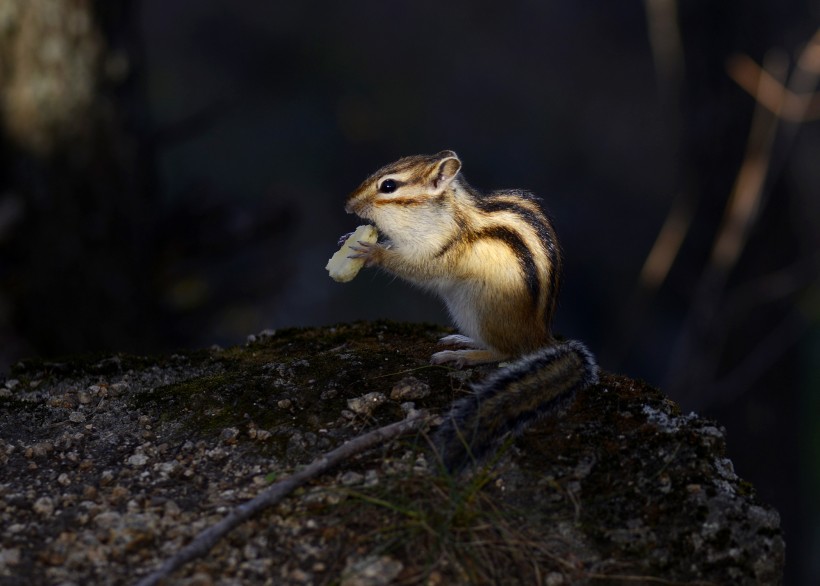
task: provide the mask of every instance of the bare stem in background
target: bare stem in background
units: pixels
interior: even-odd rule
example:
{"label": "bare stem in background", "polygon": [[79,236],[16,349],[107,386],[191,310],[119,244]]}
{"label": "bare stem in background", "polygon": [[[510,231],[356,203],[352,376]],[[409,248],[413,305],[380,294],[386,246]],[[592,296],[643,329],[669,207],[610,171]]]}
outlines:
{"label": "bare stem in background", "polygon": [[[820,96],[813,92],[820,69],[820,30],[818,30],[802,52],[797,63],[797,67],[790,80],[788,87],[783,87],[782,83],[773,77],[766,69],[762,68],[746,55],[738,55],[730,59],[727,67],[730,77],[741,87],[771,112],[781,118],[790,122],[799,123],[820,119]],[[762,86],[770,90],[762,93],[757,90]]]}
{"label": "bare stem in background", "polygon": [[[722,223],[714,242],[709,261],[701,274],[689,312],[669,367],[666,387],[673,393],[687,389],[695,407],[723,398],[712,393],[708,399],[702,390],[693,396],[695,389],[700,389],[713,377],[721,352],[712,342],[721,337],[715,326],[715,318],[719,315],[728,278],[738,261],[763,208],[772,179],[780,170],[795,140],[799,123],[804,120],[818,97],[812,93],[820,77],[820,31],[818,31],[800,54],[795,68],[787,83],[788,60],[772,52],[762,68],[752,67],[747,57],[734,57],[728,64],[729,73],[744,88],[751,78],[758,80],[753,95],[757,103],[744,158],[725,209]],[[757,362],[773,363],[795,340],[794,336],[781,336],[777,331],[772,334],[789,345],[761,343],[758,347],[766,349],[767,355],[755,357]],[[779,151],[779,165],[774,165],[776,138]],[[748,375],[734,379],[748,381]],[[739,392],[734,388],[730,394],[736,396]]]}
{"label": "bare stem in background", "polygon": [[677,16],[677,0],[644,0],[647,17],[648,34],[657,77],[660,88],[662,101],[667,108],[677,102],[684,71],[684,54]]}
{"label": "bare stem in background", "polygon": [[[721,227],[715,239],[708,264],[702,271],[690,309],[668,367],[666,389],[673,393],[686,389],[699,388],[713,376],[721,354],[722,343],[710,344],[726,337],[716,329],[727,320],[716,320],[728,278],[740,257],[765,202],[768,185],[784,166],[801,122],[820,118],[820,96],[813,92],[820,77],[820,29],[800,53],[794,70],[786,83],[788,64],[773,53],[762,68],[745,55],[734,56],[727,64],[729,76],[757,102],[745,156],[726,206]],[[695,215],[697,196],[684,190],[677,194],[642,268],[636,287],[616,328],[617,338],[603,353],[602,362],[616,364],[623,360],[646,322],[652,300],[664,283],[680,252]],[[658,81],[661,104],[666,112],[671,131],[676,125],[669,122],[678,112],[677,102],[684,74],[683,48],[677,17],[676,0],[644,0],[649,39]]]}
{"label": "bare stem in background", "polygon": [[[677,0],[644,0],[647,16],[648,34],[660,92],[661,103],[673,140],[680,140],[679,96],[684,77],[685,66],[683,46],[677,16]],[[642,293],[641,297],[654,295],[665,280],[687,234],[695,207],[691,195],[685,192],[678,192],[661,230],[645,262],[640,275],[639,286]]]}
{"label": "bare stem in background", "polygon": [[[609,340],[601,354],[601,362],[614,366],[622,362],[633,345],[647,319],[651,301],[664,282],[680,250],[691,223],[697,204],[695,197],[686,190],[680,190],[674,197],[671,208],[641,271],[639,279],[613,330],[618,333]],[[644,0],[649,42],[654,64],[660,103],[669,143],[676,145],[680,144],[680,93],[684,82],[685,64],[683,47],[677,15],[678,7],[676,0]],[[673,153],[674,160],[681,158]]]}

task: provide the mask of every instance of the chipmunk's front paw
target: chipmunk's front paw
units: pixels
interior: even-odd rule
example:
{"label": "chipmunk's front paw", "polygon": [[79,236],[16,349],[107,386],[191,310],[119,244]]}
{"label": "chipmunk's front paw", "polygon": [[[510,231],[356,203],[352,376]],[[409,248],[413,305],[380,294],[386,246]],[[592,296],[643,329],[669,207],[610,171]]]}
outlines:
{"label": "chipmunk's front paw", "polygon": [[[378,231],[371,225],[361,225],[350,235],[344,238],[344,242],[341,247],[329,260],[326,267],[331,278],[338,282],[349,282],[355,277],[368,259],[372,256],[368,251],[367,245],[375,244],[378,238]],[[368,264],[373,264],[371,260]]]}
{"label": "chipmunk's front paw", "polygon": [[353,254],[348,255],[348,258],[363,260],[365,266],[370,266],[379,264],[382,257],[383,246],[376,242],[359,241],[355,244],[351,244],[349,248],[353,251]]}

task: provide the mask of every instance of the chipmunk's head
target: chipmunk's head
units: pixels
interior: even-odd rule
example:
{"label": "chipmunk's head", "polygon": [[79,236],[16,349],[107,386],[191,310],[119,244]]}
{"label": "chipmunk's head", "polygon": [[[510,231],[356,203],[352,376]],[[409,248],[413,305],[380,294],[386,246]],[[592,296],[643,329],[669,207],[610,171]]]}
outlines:
{"label": "chipmunk's head", "polygon": [[455,152],[448,150],[432,155],[421,155],[405,157],[380,169],[364,181],[346,200],[346,211],[371,220],[381,227],[386,218],[393,217],[398,214],[412,217],[412,212],[420,209],[441,206],[448,196],[461,168],[461,162]]}

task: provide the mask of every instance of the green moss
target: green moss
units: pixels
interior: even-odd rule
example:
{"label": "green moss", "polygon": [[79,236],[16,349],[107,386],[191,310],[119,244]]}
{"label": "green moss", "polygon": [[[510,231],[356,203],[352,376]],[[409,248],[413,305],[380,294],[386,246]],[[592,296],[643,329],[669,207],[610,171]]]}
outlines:
{"label": "green moss", "polygon": [[[163,421],[177,421],[181,426],[181,432],[188,430],[209,434],[218,433],[229,426],[243,428],[251,423],[274,434],[274,441],[282,450],[293,431],[315,434],[333,427],[350,399],[375,391],[388,395],[393,384],[408,374],[424,372],[442,389],[450,388],[452,383],[447,376],[448,369],[429,366],[429,352],[436,337],[429,326],[383,322],[346,324],[324,329],[285,329],[246,345],[209,353],[204,361],[201,355],[199,360],[210,365],[207,373],[176,383],[159,387],[133,398],[136,408],[152,404],[161,412]],[[373,412],[367,425],[384,424],[404,416],[393,401]],[[426,406],[450,404],[452,394],[430,398]],[[407,339],[417,341],[408,348]]]}

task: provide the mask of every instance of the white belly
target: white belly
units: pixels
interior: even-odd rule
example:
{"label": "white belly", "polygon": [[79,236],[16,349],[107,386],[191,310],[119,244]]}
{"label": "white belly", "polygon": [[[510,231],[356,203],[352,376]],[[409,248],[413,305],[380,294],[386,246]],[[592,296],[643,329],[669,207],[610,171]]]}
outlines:
{"label": "white belly", "polygon": [[434,289],[444,300],[449,313],[460,333],[469,337],[483,346],[487,347],[486,343],[482,338],[479,316],[476,310],[478,306],[477,299],[477,292],[461,283],[457,286],[442,283]]}

